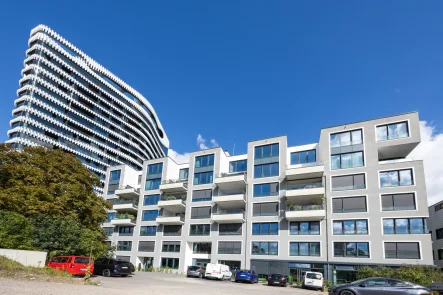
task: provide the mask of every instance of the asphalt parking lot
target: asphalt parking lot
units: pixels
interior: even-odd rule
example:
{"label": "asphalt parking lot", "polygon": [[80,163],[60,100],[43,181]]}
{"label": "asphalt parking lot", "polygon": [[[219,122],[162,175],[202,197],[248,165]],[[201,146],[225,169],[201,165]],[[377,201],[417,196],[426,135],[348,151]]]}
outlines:
{"label": "asphalt parking lot", "polygon": [[275,287],[259,284],[236,283],[228,281],[218,281],[193,278],[187,278],[183,275],[156,273],[137,272],[135,275],[128,277],[96,277],[93,279],[100,282],[100,286],[89,286],[68,284],[36,282],[28,281],[19,281],[0,279],[0,294],[60,294],[66,295],[77,294],[91,294],[98,295],[127,294],[136,295],[140,294],[161,295],[193,295],[198,294],[237,295],[300,294],[323,294],[319,291],[303,290],[298,288],[290,287]]}

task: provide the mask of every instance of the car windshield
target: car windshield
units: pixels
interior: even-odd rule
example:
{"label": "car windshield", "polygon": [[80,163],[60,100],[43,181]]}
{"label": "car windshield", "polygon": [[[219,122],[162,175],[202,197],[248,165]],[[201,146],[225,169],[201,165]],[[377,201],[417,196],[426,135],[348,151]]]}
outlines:
{"label": "car windshield", "polygon": [[362,279],[358,280],[350,283],[353,284],[359,284],[365,281],[367,279]]}
{"label": "car windshield", "polygon": [[128,264],[128,262],[123,260],[116,260],[116,264],[121,265]]}
{"label": "car windshield", "polygon": [[315,279],[319,280],[321,279],[321,275],[320,274],[312,273],[307,273],[306,276],[308,279]]}
{"label": "car windshield", "polygon": [[238,272],[245,272],[250,273],[250,270],[241,270]]}
{"label": "car windshield", "polygon": [[89,263],[89,258],[81,257],[77,257],[74,259],[74,263],[87,264]]}
{"label": "car windshield", "polygon": [[199,269],[201,267],[195,266],[189,266],[189,270],[194,271]]}

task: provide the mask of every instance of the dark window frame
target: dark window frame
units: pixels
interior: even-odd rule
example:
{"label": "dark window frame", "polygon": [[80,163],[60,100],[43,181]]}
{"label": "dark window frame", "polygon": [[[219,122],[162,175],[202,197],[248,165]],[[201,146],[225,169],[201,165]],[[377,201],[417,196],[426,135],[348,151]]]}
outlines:
{"label": "dark window frame", "polygon": [[[277,235],[278,237],[279,233],[279,222],[256,222],[252,223],[252,235],[258,235],[256,236],[266,235],[270,235],[272,236]],[[276,232],[272,231],[272,226],[270,225],[277,225],[277,230]],[[254,227],[256,226],[254,225],[258,225],[259,228],[258,233],[255,233]],[[268,224],[268,228],[267,232],[264,232],[263,226]]]}
{"label": "dark window frame", "polygon": [[[320,235],[321,233],[321,226],[319,221],[290,221],[289,224],[289,235],[294,235],[298,236],[303,235]],[[307,223],[308,223],[308,233],[307,234],[300,231],[301,226],[299,225]],[[318,234],[317,232],[312,230],[313,224],[319,225],[318,226]],[[298,224],[298,230],[296,234],[294,230],[293,232],[292,230],[293,225],[295,228],[295,224]],[[310,233],[313,232],[315,233]]]}
{"label": "dark window frame", "polygon": [[[291,165],[305,164],[308,163],[315,163],[317,160],[317,153],[316,149],[312,149],[310,150],[306,150],[294,152],[290,153],[290,161]],[[309,161],[309,152],[314,152],[314,161]],[[300,162],[301,156],[304,152],[305,154],[304,159],[305,157],[306,162]],[[297,159],[297,161],[294,161],[295,156]]]}
{"label": "dark window frame", "polygon": [[[385,259],[421,259],[421,255],[420,251],[421,251],[419,242],[384,242],[384,255]],[[417,247],[418,253],[417,251],[418,256],[414,257],[399,257],[399,252],[398,245],[401,244],[413,244],[417,245]],[[386,253],[387,245],[388,244],[395,244],[395,247],[396,257],[387,257]]]}
{"label": "dark window frame", "polygon": [[[332,176],[331,179],[331,190],[334,191],[342,191],[355,190],[366,189],[366,185],[367,183],[366,178],[366,174],[364,173],[359,173],[355,174],[343,175]],[[334,179],[337,179],[341,177],[351,177],[352,175],[353,183],[353,188],[345,188],[341,187],[334,189],[333,182]],[[364,187],[363,188],[357,187],[356,189],[355,180],[355,176],[363,176],[364,183]]]}
{"label": "dark window frame", "polygon": [[[369,233],[369,228],[368,223],[369,225],[368,219],[348,219],[346,220],[333,220],[333,235],[368,235]],[[366,223],[366,232],[364,233],[358,233],[357,226],[357,222],[359,222],[360,221],[365,221]],[[345,223],[347,222],[353,222],[354,224],[354,233],[345,233]],[[336,233],[334,227],[335,223],[341,223],[341,233]]]}
{"label": "dark window frame", "polygon": [[[383,230],[383,234],[389,235],[404,234],[426,234],[428,233],[427,228],[426,218],[420,217],[407,217],[403,218],[383,218],[382,221]],[[423,232],[419,233],[411,233],[411,219],[421,219],[422,223]],[[396,221],[399,220],[407,220],[407,228],[408,232],[407,233],[403,233],[401,232],[397,233],[397,229],[398,227]],[[393,222],[393,233],[385,233],[385,221],[389,221],[387,220],[392,220]]]}
{"label": "dark window frame", "polygon": [[[349,213],[364,212],[368,212],[368,206],[367,197],[365,196],[354,196],[350,197],[343,197],[333,198],[332,201],[332,212],[335,213]],[[346,210],[342,208],[344,208],[344,203],[343,201],[347,199],[356,199],[358,198],[364,198],[365,200],[365,211],[343,211]],[[334,201],[336,201],[337,200],[341,200],[341,211],[336,211],[338,210],[334,209]]]}
{"label": "dark window frame", "polygon": [[[395,187],[410,186],[414,186],[415,184],[415,180],[414,173],[412,168],[405,168],[407,169],[390,170],[384,171],[380,171],[379,174],[379,182],[380,188]],[[390,179],[389,174],[389,173],[394,172],[396,172],[397,173],[398,185],[385,185],[383,186],[381,182],[382,177],[380,176],[384,173],[387,173],[387,179]],[[400,172],[402,172],[403,171],[410,171],[411,180],[411,184],[406,184],[402,185],[401,182]],[[389,183],[391,183],[390,180]]]}
{"label": "dark window frame", "polygon": [[[268,144],[256,146],[254,148],[254,160],[260,159],[264,159],[272,157],[279,157],[279,144],[278,142],[276,143]],[[264,148],[267,147],[268,145],[270,149],[270,153],[269,156],[264,156],[263,153]],[[276,145],[277,147],[277,151],[276,155],[274,152],[275,148]]]}
{"label": "dark window frame", "polygon": [[[279,254],[279,242],[277,241],[251,241],[251,255],[270,256],[278,256]],[[266,253],[260,253],[260,251],[256,252],[254,252],[254,243],[258,243],[258,248],[256,249],[264,249],[262,246],[262,244],[267,244],[267,248],[268,252]],[[272,244],[276,244],[277,253],[274,252],[270,253],[271,245]]]}
{"label": "dark window frame", "polygon": [[[189,235],[190,236],[210,236],[211,230],[211,224],[190,224]],[[201,227],[201,229],[199,232],[199,227]],[[200,233],[202,234],[199,234]]]}
{"label": "dark window frame", "polygon": [[[381,197],[382,207],[382,211],[401,211],[412,210],[416,210],[417,206],[416,194],[413,192],[410,193],[406,192],[404,193],[400,193],[386,194],[382,194]],[[414,208],[408,209],[396,209],[395,200],[395,196],[399,196],[401,195],[412,195],[412,199],[414,204]],[[393,205],[392,208],[393,208],[392,210],[384,209],[387,207],[383,207],[383,199],[387,197],[391,197],[391,201]]]}
{"label": "dark window frame", "polygon": [[[321,255],[321,243],[319,242],[304,241],[302,242],[290,241],[289,246],[289,256],[311,257],[320,257]],[[301,255],[300,252],[300,244],[308,244],[308,255]],[[293,244],[298,244],[298,251],[295,255],[291,250],[291,245]],[[311,247],[312,249],[314,244],[318,246],[318,255],[311,255],[312,253]]]}
{"label": "dark window frame", "polygon": [[[333,242],[333,257],[337,257],[354,258],[371,258],[369,242]],[[367,246],[368,251],[368,255],[359,255],[359,244],[366,244]],[[354,244],[355,246],[355,256],[353,255],[348,255],[348,244]],[[341,250],[337,248],[337,246],[343,244],[342,251],[343,249],[343,255],[337,255],[337,250]]]}

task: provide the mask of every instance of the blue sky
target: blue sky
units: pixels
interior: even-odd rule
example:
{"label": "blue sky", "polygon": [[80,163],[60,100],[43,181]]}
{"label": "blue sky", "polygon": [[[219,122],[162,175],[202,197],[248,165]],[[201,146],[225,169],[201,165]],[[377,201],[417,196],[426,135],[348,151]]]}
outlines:
{"label": "blue sky", "polygon": [[230,152],[236,142],[236,154],[246,152],[246,141],[286,134],[290,145],[303,144],[317,141],[322,127],[416,110],[420,110],[420,119],[433,123],[435,133],[441,133],[443,124],[443,1],[156,1],[3,1],[0,5],[0,55],[2,60],[0,71],[0,141],[5,141],[30,30],[40,23],[46,24],[139,91],[152,103],[170,139],[172,148],[180,153],[197,150],[197,134],[208,140],[213,139]]}

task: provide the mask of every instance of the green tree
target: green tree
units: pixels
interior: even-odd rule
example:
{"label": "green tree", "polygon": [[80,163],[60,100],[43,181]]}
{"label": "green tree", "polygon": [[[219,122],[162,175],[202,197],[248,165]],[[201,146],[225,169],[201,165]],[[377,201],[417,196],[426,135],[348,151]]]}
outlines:
{"label": "green tree", "polygon": [[15,212],[27,217],[39,214],[55,218],[71,218],[87,228],[98,229],[99,225],[105,221],[107,217],[105,208],[110,208],[110,204],[95,194],[93,188],[100,185],[98,177],[90,173],[75,156],[61,150],[55,150],[42,147],[26,147],[21,151],[17,151],[7,144],[0,144],[0,210]]}
{"label": "green tree", "polygon": [[89,256],[92,247],[93,257],[106,256],[111,249],[106,242],[106,235],[102,229],[93,230],[83,226],[78,222],[70,217],[63,219],[55,219],[41,214],[30,217],[29,221],[31,225],[32,233],[32,244],[33,248],[49,252],[49,258],[58,255],[85,255]]}
{"label": "green tree", "polygon": [[12,212],[6,212],[0,211],[0,248],[11,249],[16,249],[27,250],[31,249],[31,231],[27,218],[19,214]]}

